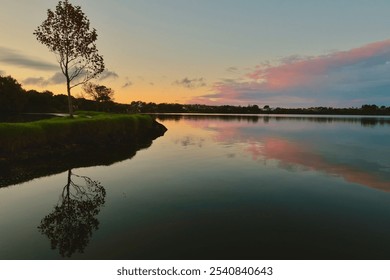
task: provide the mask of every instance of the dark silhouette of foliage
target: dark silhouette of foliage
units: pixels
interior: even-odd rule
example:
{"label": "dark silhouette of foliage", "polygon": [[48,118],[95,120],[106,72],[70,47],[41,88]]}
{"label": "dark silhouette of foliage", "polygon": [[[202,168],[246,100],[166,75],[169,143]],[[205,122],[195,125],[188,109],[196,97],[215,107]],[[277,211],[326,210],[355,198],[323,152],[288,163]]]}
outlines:
{"label": "dark silhouette of foliage", "polygon": [[[94,230],[98,230],[99,222],[97,216],[105,202],[106,192],[104,188],[99,182],[95,181],[88,177],[76,175],[69,169],[67,179],[67,183],[63,189],[59,202],[55,207],[53,212],[43,218],[38,228],[41,233],[46,235],[50,240],[52,249],[58,249],[61,257],[70,257],[77,252],[82,253],[88,244]],[[83,185],[74,181],[72,176],[83,181]]]}
{"label": "dark silhouette of foliage", "polygon": [[66,0],[64,1],[59,1],[55,11],[47,10],[47,18],[34,32],[38,41],[47,46],[51,52],[55,53],[62,72],[65,76],[67,89],[69,113],[73,117],[73,108],[71,94],[71,89],[81,84],[83,84],[96,77],[103,72],[105,68],[102,56],[99,55],[95,42],[97,39],[97,33],[95,29],[90,29],[90,23],[88,19],[82,11],[80,6],[74,6]]}
{"label": "dark silhouette of foliage", "polygon": [[86,83],[83,87],[86,96],[94,100],[96,104],[96,110],[99,110],[99,103],[103,103],[103,104],[107,105],[108,102],[112,102],[113,100],[114,92],[112,89],[105,86],[92,83]]}
{"label": "dark silhouette of foliage", "polygon": [[342,108],[322,107],[300,108],[272,108],[268,105],[265,105],[262,109],[257,105],[240,106],[224,105],[216,106],[210,105],[192,104],[163,103],[159,104],[142,102],[143,101],[133,101],[129,106],[129,111],[139,113],[189,113],[234,114],[293,114],[316,115],[390,115],[390,107],[383,106],[379,107],[376,105],[364,105],[360,108]]}
{"label": "dark silhouette of foliage", "polygon": [[24,105],[26,101],[26,96],[24,95],[24,91],[19,83],[15,79],[10,76],[4,77],[0,75],[0,110],[1,114],[20,113],[23,109]]}
{"label": "dark silhouette of foliage", "polygon": [[53,93],[49,91],[39,92],[35,90],[30,90],[26,92],[27,100],[25,107],[27,109],[28,107],[28,112],[39,113],[44,112],[48,112],[53,106],[52,104],[54,100],[53,96],[55,95]]}
{"label": "dark silhouette of foliage", "polygon": [[379,109],[377,105],[373,104],[374,105],[368,105],[366,104],[361,107],[361,108],[363,111],[374,112]]}

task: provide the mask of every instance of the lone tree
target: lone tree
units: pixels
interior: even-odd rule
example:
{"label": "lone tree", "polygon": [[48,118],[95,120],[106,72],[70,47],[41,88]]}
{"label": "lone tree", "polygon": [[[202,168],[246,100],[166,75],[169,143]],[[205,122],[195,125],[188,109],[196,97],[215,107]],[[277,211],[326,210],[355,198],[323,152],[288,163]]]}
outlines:
{"label": "lone tree", "polygon": [[83,89],[85,93],[89,98],[93,99],[96,103],[97,111],[100,103],[106,103],[110,102],[114,100],[113,95],[114,97],[114,90],[103,85],[94,84],[89,82],[89,83],[84,84]]}
{"label": "lone tree", "polygon": [[83,12],[80,6],[74,6],[66,0],[64,1],[59,1],[55,11],[47,10],[47,18],[33,33],[36,37],[38,41],[47,46],[51,52],[55,53],[62,72],[66,78],[66,82],[68,98],[69,114],[73,118],[73,111],[71,89],[79,85],[87,83],[90,80],[97,77],[105,68],[102,56],[99,55],[95,42],[97,39],[96,29],[90,29],[90,22]]}

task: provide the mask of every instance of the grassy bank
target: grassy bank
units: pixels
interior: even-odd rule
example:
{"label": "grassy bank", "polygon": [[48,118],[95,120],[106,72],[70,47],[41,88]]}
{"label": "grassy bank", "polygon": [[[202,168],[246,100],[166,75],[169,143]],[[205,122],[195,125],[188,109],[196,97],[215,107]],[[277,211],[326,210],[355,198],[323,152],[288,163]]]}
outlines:
{"label": "grassy bank", "polygon": [[27,123],[0,123],[0,156],[7,157],[11,155],[21,157],[28,157],[34,153],[39,154],[52,151],[71,150],[76,147],[97,147],[130,141],[140,138],[159,136],[163,134],[165,128],[148,115],[137,115],[111,114],[91,112],[77,112],[77,118],[60,117]]}

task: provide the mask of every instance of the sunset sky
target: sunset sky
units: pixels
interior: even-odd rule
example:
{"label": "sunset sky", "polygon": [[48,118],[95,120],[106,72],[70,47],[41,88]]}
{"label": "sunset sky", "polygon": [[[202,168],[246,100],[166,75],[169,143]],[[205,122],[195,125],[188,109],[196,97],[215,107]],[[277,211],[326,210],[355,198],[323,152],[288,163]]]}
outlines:
{"label": "sunset sky", "polygon": [[[239,0],[70,0],[73,4],[80,5],[98,34],[97,46],[105,61],[107,72],[96,82],[115,89],[115,101],[123,103],[134,101],[245,105],[251,104],[287,107],[329,106],[340,107],[360,106],[364,104],[390,105],[390,1],[336,0],[325,1],[309,0],[286,1]],[[55,9],[58,0],[0,0],[0,75],[12,75],[27,89],[50,90],[56,93],[65,93],[66,89],[55,56],[36,40],[33,32],[46,17],[46,9]],[[73,89],[73,95],[77,95],[82,91],[80,87]]]}

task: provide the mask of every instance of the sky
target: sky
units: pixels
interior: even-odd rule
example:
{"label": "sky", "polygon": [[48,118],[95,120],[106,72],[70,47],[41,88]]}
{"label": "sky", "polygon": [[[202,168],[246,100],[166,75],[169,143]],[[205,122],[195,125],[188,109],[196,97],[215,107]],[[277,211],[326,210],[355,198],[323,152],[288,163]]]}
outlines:
{"label": "sky", "polygon": [[[80,6],[98,33],[97,47],[105,62],[106,70],[100,78],[94,82],[112,88],[115,92],[115,102],[128,103],[134,101],[221,105],[253,105],[277,107],[310,107],[314,106],[359,107],[364,104],[390,105],[390,0],[334,0],[325,1],[311,0],[276,0],[270,1],[252,0],[70,0],[72,4]],[[47,9],[55,10],[58,0],[0,0],[0,75],[10,75],[19,81],[25,89],[50,90],[57,94],[66,92],[66,87],[55,55],[37,41],[32,32],[46,19]],[[82,92],[82,87],[73,88],[72,94],[78,97]]]}

